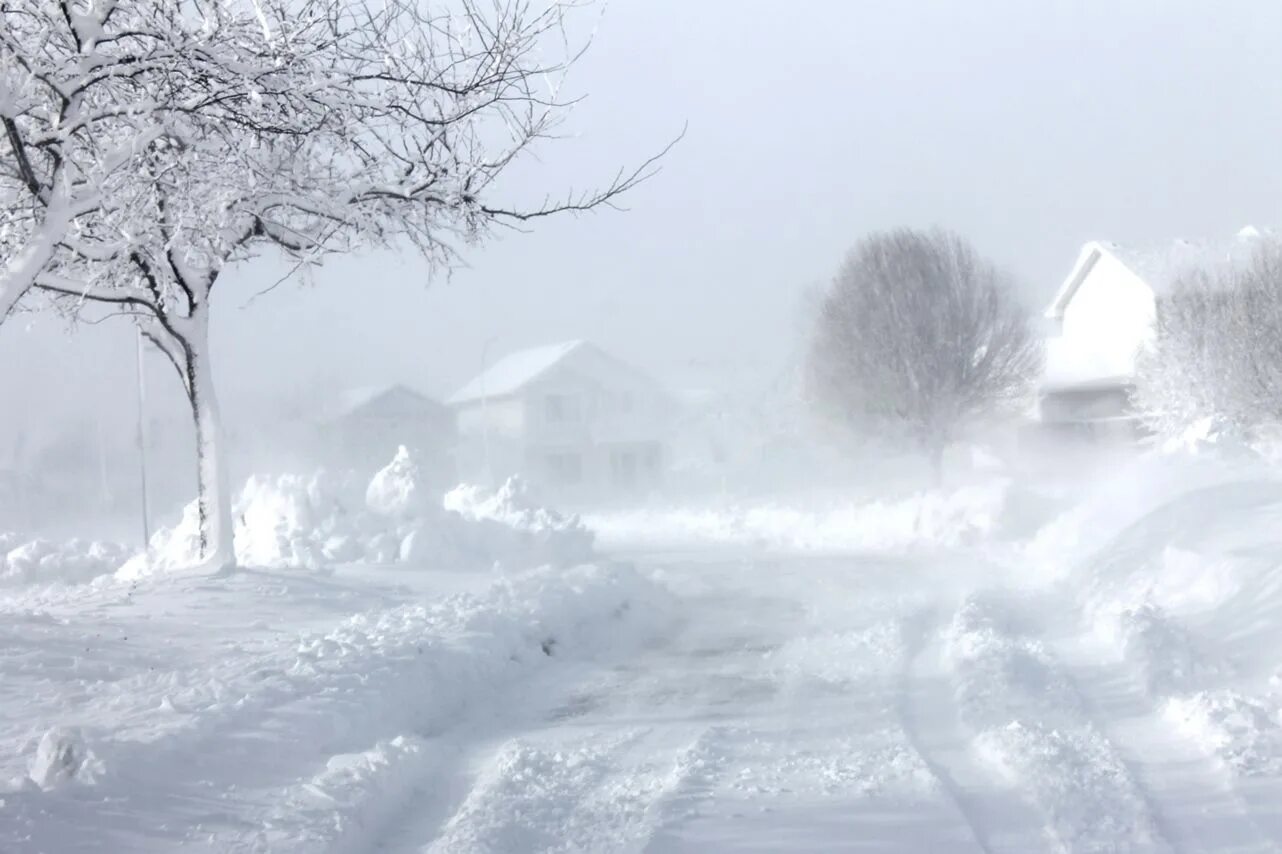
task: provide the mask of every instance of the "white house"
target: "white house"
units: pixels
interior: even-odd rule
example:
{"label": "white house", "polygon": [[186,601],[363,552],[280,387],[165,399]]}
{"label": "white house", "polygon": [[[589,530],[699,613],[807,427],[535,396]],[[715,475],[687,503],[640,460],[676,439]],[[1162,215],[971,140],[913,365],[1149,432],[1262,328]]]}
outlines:
{"label": "white house", "polygon": [[518,472],[535,484],[562,494],[579,495],[616,491],[640,491],[657,485],[662,479],[672,404],[657,382],[590,343],[574,341],[514,352],[490,366],[446,401],[455,410],[460,438],[460,464],[464,478],[490,480]]}
{"label": "white house", "polygon": [[1154,249],[1136,249],[1097,240],[1084,245],[1069,275],[1044,313],[1050,327],[1046,343],[1046,363],[1039,396],[1039,418],[1044,425],[1093,433],[1133,435],[1136,428],[1130,405],[1138,355],[1153,336],[1158,298],[1175,286],[1182,276],[1196,269],[1210,269],[1246,259],[1258,247],[1261,231],[1248,227],[1229,240],[1214,242],[1177,241]]}

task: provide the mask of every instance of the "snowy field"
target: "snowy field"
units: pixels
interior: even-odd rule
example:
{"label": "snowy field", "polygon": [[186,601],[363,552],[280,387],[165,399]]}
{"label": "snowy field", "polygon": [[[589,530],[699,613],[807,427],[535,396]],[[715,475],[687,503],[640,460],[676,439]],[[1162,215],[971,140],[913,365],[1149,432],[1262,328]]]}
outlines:
{"label": "snowy field", "polygon": [[405,521],[406,491],[386,488],[365,497],[386,511],[337,524],[315,486],[256,483],[242,497],[277,535],[250,540],[262,566],[217,579],[174,570],[114,572],[126,556],[108,546],[7,542],[0,628],[0,852],[707,852],[711,851],[1260,852],[1282,848],[1282,479],[1259,462],[1140,461],[1093,487],[1044,501],[1006,481],[888,502],[802,507],[772,502],[612,513],[584,520],[596,534],[595,552],[575,522],[524,505],[516,494],[454,493],[429,524]]}

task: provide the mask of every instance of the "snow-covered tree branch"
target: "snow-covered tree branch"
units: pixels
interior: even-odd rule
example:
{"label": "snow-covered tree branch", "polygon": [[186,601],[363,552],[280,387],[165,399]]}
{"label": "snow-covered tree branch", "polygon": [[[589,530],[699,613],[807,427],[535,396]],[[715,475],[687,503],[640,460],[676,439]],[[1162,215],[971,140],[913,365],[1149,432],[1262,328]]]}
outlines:
{"label": "snow-covered tree branch", "polygon": [[1153,344],[1140,354],[1135,395],[1137,407],[1147,424],[1160,436],[1177,436],[1207,417],[1244,435],[1266,424],[1282,424],[1282,260],[1282,248],[1273,242],[1263,242],[1248,261],[1189,271],[1157,300],[1157,319]]}
{"label": "snow-covered tree branch", "polygon": [[[574,102],[560,96],[560,82],[579,53],[565,42],[566,15],[580,4],[458,0],[437,6],[413,0],[262,0],[164,4],[160,13],[149,0],[118,0],[96,25],[110,45],[131,41],[136,19],[164,34],[129,78],[145,90],[146,145],[131,149],[122,200],[57,235],[55,248],[29,282],[73,311],[99,301],[126,306],[176,367],[189,399],[197,434],[202,542],[207,559],[222,567],[233,560],[228,494],[208,344],[209,308],[216,284],[229,266],[267,251],[282,253],[300,265],[316,264],[329,254],[376,246],[411,246],[436,266],[452,264],[464,245],[486,238],[495,226],[607,206],[655,172],[660,154],[614,175],[604,186],[526,205],[498,196],[497,178],[536,143],[550,139]],[[70,24],[61,61],[81,69],[80,37]],[[136,111],[113,100],[106,106],[140,126]],[[15,160],[10,179],[19,186],[26,170]],[[39,54],[39,40],[13,48]],[[197,58],[188,66],[167,59],[191,54]],[[85,133],[100,148],[91,122]]]}
{"label": "snow-covered tree branch", "polygon": [[944,448],[967,421],[1023,399],[1040,364],[1040,350],[1025,316],[1012,294],[1010,277],[979,256],[961,237],[942,231],[921,232],[905,229],[868,236],[849,254],[821,302],[811,340],[807,369],[808,394],[822,418],[861,435],[905,435],[938,464]]}
{"label": "snow-covered tree branch", "polygon": [[[2,322],[45,272],[60,263],[59,255],[90,258],[114,254],[107,246],[127,246],[139,203],[147,197],[156,176],[139,168],[151,150],[183,128],[198,128],[203,134],[224,135],[229,127],[248,126],[269,132],[258,83],[269,81],[280,62],[279,51],[249,38],[231,3],[18,0],[0,4],[0,119],[4,132],[0,150],[0,313]],[[293,93],[277,93],[276,102],[293,97]]]}

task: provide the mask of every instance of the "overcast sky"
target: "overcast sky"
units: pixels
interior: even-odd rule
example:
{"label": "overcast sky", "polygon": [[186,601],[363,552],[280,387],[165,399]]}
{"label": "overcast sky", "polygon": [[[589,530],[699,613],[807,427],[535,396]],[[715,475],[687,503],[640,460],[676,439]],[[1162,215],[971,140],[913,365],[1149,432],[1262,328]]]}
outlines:
{"label": "overcast sky", "polygon": [[[766,380],[798,349],[800,296],[829,277],[847,248],[869,230],[900,225],[942,225],[958,230],[1021,277],[1032,302],[1041,302],[1065,275],[1082,241],[1096,237],[1133,242],[1228,234],[1248,223],[1278,223],[1282,188],[1282,4],[1272,0],[1093,0],[1089,2],[957,0],[612,0],[571,83],[588,96],[565,130],[571,135],[513,173],[504,189],[515,199],[538,200],[543,192],[605,181],[617,166],[637,163],[689,124],[659,175],[627,199],[629,210],[554,221],[469,251],[469,268],[432,281],[420,261],[386,255],[345,259],[322,270],[312,288],[284,286],[242,308],[281,269],[268,260],[229,273],[215,293],[215,371],[232,416],[318,387],[405,381],[442,397],[479,368],[486,340],[492,357],[516,347],[586,337],[674,384]],[[91,412],[132,389],[131,330],[112,322],[68,338],[60,325],[19,319],[0,328],[0,463],[12,433]]]}

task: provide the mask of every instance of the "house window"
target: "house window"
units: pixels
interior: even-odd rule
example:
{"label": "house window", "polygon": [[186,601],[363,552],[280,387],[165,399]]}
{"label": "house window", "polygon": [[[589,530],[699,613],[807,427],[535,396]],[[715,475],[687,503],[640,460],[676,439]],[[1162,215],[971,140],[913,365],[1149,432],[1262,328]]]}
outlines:
{"label": "house window", "polygon": [[572,423],[580,420],[580,411],[579,400],[576,396],[565,394],[550,394],[545,399],[545,418],[548,423]]}
{"label": "house window", "polygon": [[629,488],[635,485],[637,481],[637,456],[632,450],[616,450],[611,452],[611,469],[614,486]]}
{"label": "house window", "polygon": [[579,454],[571,452],[559,452],[546,455],[547,468],[552,480],[556,483],[564,485],[573,485],[582,482],[582,462]]}

